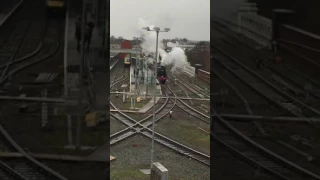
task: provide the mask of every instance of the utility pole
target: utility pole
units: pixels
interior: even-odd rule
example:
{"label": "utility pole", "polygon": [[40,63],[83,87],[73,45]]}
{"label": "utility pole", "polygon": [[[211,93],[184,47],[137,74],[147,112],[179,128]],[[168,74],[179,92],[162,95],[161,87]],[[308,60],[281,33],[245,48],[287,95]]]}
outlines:
{"label": "utility pole", "polygon": [[153,166],[154,156],[154,133],[155,119],[156,115],[155,113],[156,95],[156,82],[157,70],[158,52],[158,40],[159,32],[169,32],[170,30],[170,28],[164,28],[164,31],[160,30],[160,28],[158,27],[154,27],[153,30],[152,30],[148,27],[146,27],[142,29],[144,29],[148,31],[152,31],[156,31],[157,38],[156,39],[156,58],[154,64],[154,92],[153,97],[154,95],[154,100],[153,105],[154,103],[153,110],[153,117],[152,134],[152,141],[151,158],[151,170]]}
{"label": "utility pole", "polygon": [[147,79],[146,82],[146,97],[148,97],[148,86],[149,82],[148,79],[149,81],[148,76],[148,66],[146,61],[145,59],[146,64],[145,62],[147,76],[146,79]]}
{"label": "utility pole", "polygon": [[152,141],[151,158],[151,169],[152,169],[154,158],[154,127],[156,115],[155,113],[156,97],[156,79],[157,69],[158,53],[158,39],[159,31],[156,31],[157,36],[156,41],[156,59],[154,65],[154,78],[155,82],[154,83],[155,87],[153,97],[154,95],[153,106],[153,118],[152,135]]}
{"label": "utility pole", "polygon": [[84,71],[85,53],[84,38],[85,24],[86,8],[85,10],[86,0],[83,0],[82,17],[81,37],[81,56],[82,56],[79,63],[80,64],[79,75],[79,90],[80,90],[78,102],[79,104],[78,116],[77,127],[76,150],[80,150],[81,146],[81,133],[83,116],[83,105],[82,103],[84,91],[83,88],[83,79]]}

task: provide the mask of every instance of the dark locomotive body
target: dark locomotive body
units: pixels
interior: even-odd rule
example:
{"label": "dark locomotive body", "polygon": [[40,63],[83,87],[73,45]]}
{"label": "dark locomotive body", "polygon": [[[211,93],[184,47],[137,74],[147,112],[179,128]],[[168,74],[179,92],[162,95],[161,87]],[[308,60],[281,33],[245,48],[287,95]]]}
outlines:
{"label": "dark locomotive body", "polygon": [[66,4],[66,0],[46,0],[46,12],[48,17],[59,18],[65,18],[67,9]]}
{"label": "dark locomotive body", "polygon": [[157,70],[157,78],[160,83],[161,84],[165,84],[165,83],[167,79],[166,69],[165,66],[163,66],[159,64],[158,63]]}

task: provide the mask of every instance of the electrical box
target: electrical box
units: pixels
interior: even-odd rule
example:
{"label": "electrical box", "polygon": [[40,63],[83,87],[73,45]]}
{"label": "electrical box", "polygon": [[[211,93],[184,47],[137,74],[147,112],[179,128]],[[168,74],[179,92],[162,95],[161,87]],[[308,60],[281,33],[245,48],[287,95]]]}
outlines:
{"label": "electrical box", "polygon": [[92,112],[94,113],[90,113],[86,115],[85,120],[88,127],[93,127],[97,125],[97,117],[98,117],[96,112]]}

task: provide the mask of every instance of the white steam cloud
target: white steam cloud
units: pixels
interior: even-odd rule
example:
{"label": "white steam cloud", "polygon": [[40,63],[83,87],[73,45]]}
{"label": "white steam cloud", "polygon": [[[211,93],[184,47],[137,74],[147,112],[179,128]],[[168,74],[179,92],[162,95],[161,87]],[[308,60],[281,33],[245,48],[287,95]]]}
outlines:
{"label": "white steam cloud", "polygon": [[164,50],[164,53],[166,53],[163,58],[161,64],[164,65],[173,65],[171,71],[175,71],[177,67],[182,68],[185,66],[187,66],[190,64],[187,61],[187,59],[185,53],[181,48],[177,47],[174,47],[171,52],[167,53]]}
{"label": "white steam cloud", "polygon": [[[141,28],[145,27],[149,27],[151,29],[155,28],[154,27],[154,25],[150,25],[152,24],[148,22],[148,21],[141,18],[139,18],[138,22],[138,26],[137,28],[138,34],[144,38],[144,41],[140,44],[143,50],[143,54],[144,52],[147,56],[148,55],[152,53],[155,53],[156,47],[156,33],[153,31],[147,31]],[[159,48],[163,48],[164,47],[159,37],[158,42]]]}
{"label": "white steam cloud", "polygon": [[[161,65],[172,65],[172,67],[171,71],[175,71],[176,67],[182,68],[187,65],[189,65],[185,53],[182,49],[177,47],[173,48],[171,52],[167,53],[164,49],[165,46],[162,43],[161,33],[159,33],[158,46],[159,55],[162,57]],[[144,19],[140,18],[139,17],[137,31],[138,35],[143,37],[143,42],[139,45],[142,47],[142,51],[145,55],[149,55],[151,54],[155,55],[156,51],[156,32],[154,31],[147,31],[141,28],[145,27],[149,27],[151,29],[156,26]],[[148,57],[147,62],[152,64],[154,60]],[[164,19],[160,21],[163,21],[168,20],[168,16]]]}

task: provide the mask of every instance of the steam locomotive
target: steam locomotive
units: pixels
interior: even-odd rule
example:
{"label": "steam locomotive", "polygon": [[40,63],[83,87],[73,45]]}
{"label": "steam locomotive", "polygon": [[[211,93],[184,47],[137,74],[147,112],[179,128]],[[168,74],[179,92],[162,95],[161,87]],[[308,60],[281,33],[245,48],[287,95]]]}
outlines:
{"label": "steam locomotive", "polygon": [[157,78],[160,83],[161,84],[165,84],[165,83],[167,79],[166,69],[165,66],[163,66],[158,63],[157,70]]}

